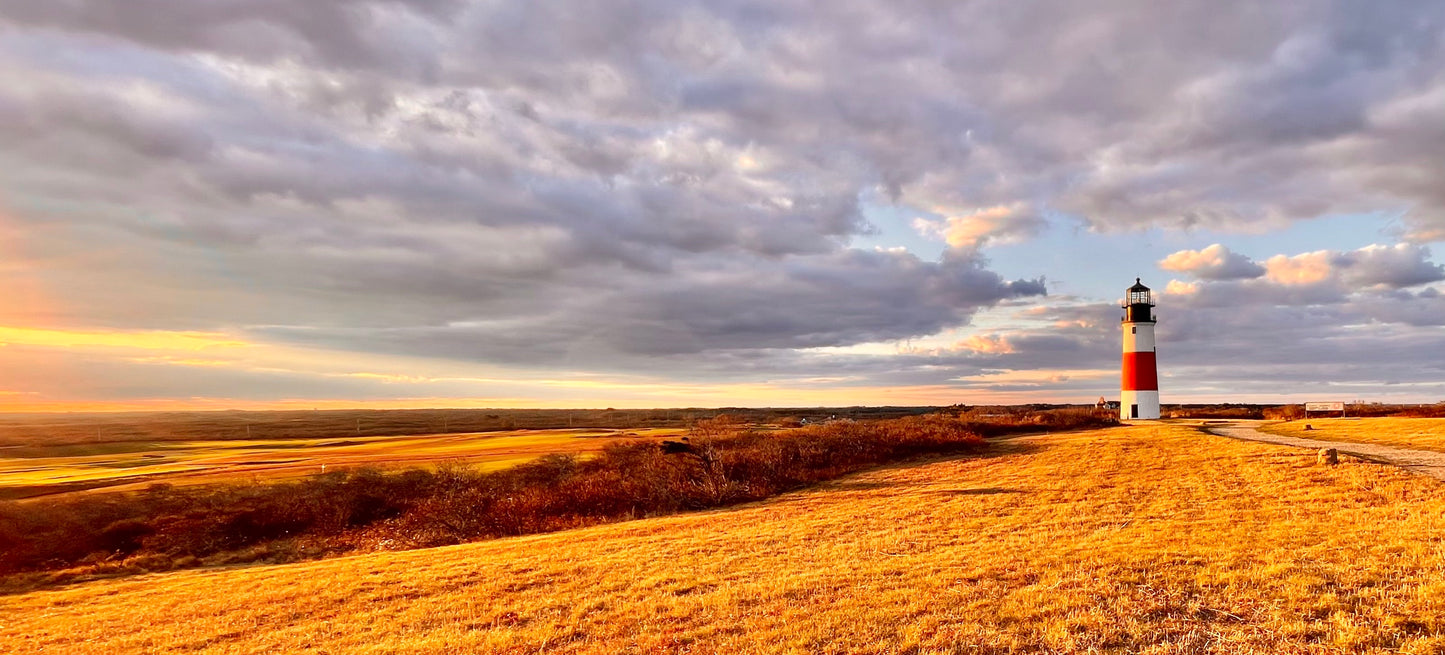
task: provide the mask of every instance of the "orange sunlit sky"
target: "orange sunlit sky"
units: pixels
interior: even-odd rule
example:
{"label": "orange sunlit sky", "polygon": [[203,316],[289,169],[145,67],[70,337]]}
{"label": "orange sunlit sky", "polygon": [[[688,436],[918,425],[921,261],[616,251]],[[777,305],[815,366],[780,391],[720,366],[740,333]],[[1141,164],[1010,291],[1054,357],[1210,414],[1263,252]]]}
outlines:
{"label": "orange sunlit sky", "polygon": [[1156,291],[1162,402],[1441,401],[1445,390],[1445,269],[1438,260],[1445,222],[1445,6],[1437,3],[1070,3],[722,2],[546,3],[418,2],[185,4],[155,23],[85,2],[0,4],[0,411],[361,407],[643,407],[916,405],[1071,402],[1118,397],[1119,299],[1137,277]]}

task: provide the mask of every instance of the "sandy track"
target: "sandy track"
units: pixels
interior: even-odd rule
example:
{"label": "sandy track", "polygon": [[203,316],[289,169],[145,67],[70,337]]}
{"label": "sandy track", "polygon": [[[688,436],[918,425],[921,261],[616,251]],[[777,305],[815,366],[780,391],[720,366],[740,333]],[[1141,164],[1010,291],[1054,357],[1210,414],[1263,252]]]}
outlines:
{"label": "sandy track", "polygon": [[1213,434],[1231,438],[1313,449],[1334,448],[1339,452],[1393,465],[1409,471],[1445,480],[1445,453],[1422,450],[1398,448],[1374,444],[1309,439],[1269,434],[1255,429],[1259,422],[1241,421],[1223,425],[1206,425],[1204,429]]}

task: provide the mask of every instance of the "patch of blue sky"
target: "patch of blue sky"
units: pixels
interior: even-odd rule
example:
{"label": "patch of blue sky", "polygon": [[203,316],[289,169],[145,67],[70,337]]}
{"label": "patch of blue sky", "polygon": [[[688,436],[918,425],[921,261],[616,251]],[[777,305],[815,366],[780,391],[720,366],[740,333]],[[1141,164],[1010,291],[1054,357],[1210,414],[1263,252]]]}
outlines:
{"label": "patch of blue sky", "polygon": [[[1152,287],[1162,289],[1176,274],[1158,268],[1157,263],[1171,253],[1186,249],[1199,249],[1218,243],[1260,262],[1278,254],[1291,255],[1320,250],[1353,250],[1373,244],[1394,244],[1401,239],[1398,213],[1328,215],[1308,221],[1296,221],[1278,229],[1254,232],[1201,229],[1154,228],[1130,231],[1093,231],[1077,218],[1059,214],[1048,216],[1049,227],[1036,237],[1019,242],[985,246],[981,253],[989,259],[988,267],[1008,279],[1046,277],[1050,296],[1071,296],[1095,300],[1115,300],[1138,276]],[[903,247],[923,260],[937,260],[948,247],[939,237],[921,234],[914,226],[915,219],[938,217],[919,208],[865,200],[861,203],[863,216],[876,228],[873,233],[854,238],[853,246],[866,249]]]}
{"label": "patch of blue sky", "polygon": [[1150,286],[1161,290],[1177,274],[1158,268],[1158,262],[1171,253],[1187,249],[1197,250],[1216,243],[1261,262],[1278,254],[1292,255],[1320,250],[1353,250],[1373,244],[1391,244],[1399,241],[1395,214],[1355,214],[1327,216],[1312,220],[1295,222],[1279,229],[1251,233],[1235,231],[1153,228],[1137,231],[1092,232],[1078,220],[1055,215],[1049,218],[1050,227],[1036,238],[1022,243],[985,247],[984,252],[990,259],[990,268],[1009,278],[1046,276],[1050,295],[1067,295],[1104,300],[1119,298],[1137,276]]}
{"label": "patch of blue sky", "polygon": [[889,249],[902,247],[921,259],[929,261],[937,261],[947,248],[946,243],[934,237],[922,235],[912,224],[918,218],[937,218],[933,213],[910,206],[874,201],[866,197],[860,201],[861,212],[866,220],[875,228],[874,233],[855,237],[851,246],[862,249]]}

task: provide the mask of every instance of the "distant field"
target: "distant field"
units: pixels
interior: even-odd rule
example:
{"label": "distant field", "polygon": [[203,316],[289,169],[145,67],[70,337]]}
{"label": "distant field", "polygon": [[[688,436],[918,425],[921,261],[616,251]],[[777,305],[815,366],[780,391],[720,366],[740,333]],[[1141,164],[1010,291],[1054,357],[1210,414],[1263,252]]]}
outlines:
{"label": "distant field", "polygon": [[437,409],[397,410],[239,411],[46,414],[0,414],[0,446],[52,446],[66,444],[112,444],[120,442],[251,440],[256,439],[348,439],[357,437],[444,434],[499,431],[589,428],[626,429],[651,428],[686,428],[696,421],[725,413],[748,423],[764,424],[803,419],[816,421],[829,418],[882,419],[925,414],[936,409],[927,407],[849,407],[841,408],[751,408],[618,410],[614,409]]}
{"label": "distant field", "polygon": [[[1323,440],[1368,443],[1399,447],[1445,452],[1445,418],[1392,418],[1315,418],[1264,424],[1260,429],[1266,432],[1288,436]],[[1313,429],[1306,430],[1306,424]]]}
{"label": "distant field", "polygon": [[285,479],[322,472],[324,467],[366,466],[396,468],[456,459],[484,471],[521,463],[549,453],[590,453],[612,439],[657,439],[681,435],[697,421],[726,413],[752,425],[836,418],[875,419],[919,415],[933,410],[925,407],[848,407],[844,408],[598,409],[477,409],[250,411],[23,414],[0,414],[0,501],[95,489],[130,490],[158,482],[180,484]]}
{"label": "distant field", "polygon": [[974,653],[1437,653],[1445,649],[1445,484],[1384,466],[1349,460],[1337,467],[1317,467],[1308,451],[1212,437],[1181,425],[1155,425],[1001,440],[987,454],[883,468],[752,505],[458,546],[275,566],[171,573],[97,582],[0,598],[0,650],[15,654],[48,652],[153,653],[353,652],[358,653]]}
{"label": "distant field", "polygon": [[464,462],[479,470],[492,470],[528,461],[549,453],[588,453],[613,440],[656,439],[683,434],[682,428],[592,429],[526,430],[416,436],[168,441],[138,441],[0,447],[0,499],[26,497],[97,488],[120,490],[161,482],[179,484],[286,479],[322,472],[327,468],[369,466],[381,468],[396,468],[448,461]]}

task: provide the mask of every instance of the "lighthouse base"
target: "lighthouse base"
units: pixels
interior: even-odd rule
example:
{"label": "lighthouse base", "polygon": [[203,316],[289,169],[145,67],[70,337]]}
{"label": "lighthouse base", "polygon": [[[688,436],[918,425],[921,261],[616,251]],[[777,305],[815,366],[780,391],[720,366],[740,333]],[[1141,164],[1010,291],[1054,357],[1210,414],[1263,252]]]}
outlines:
{"label": "lighthouse base", "polygon": [[1142,419],[1160,419],[1160,411],[1159,392],[1155,390],[1121,390],[1120,415],[1121,420]]}

